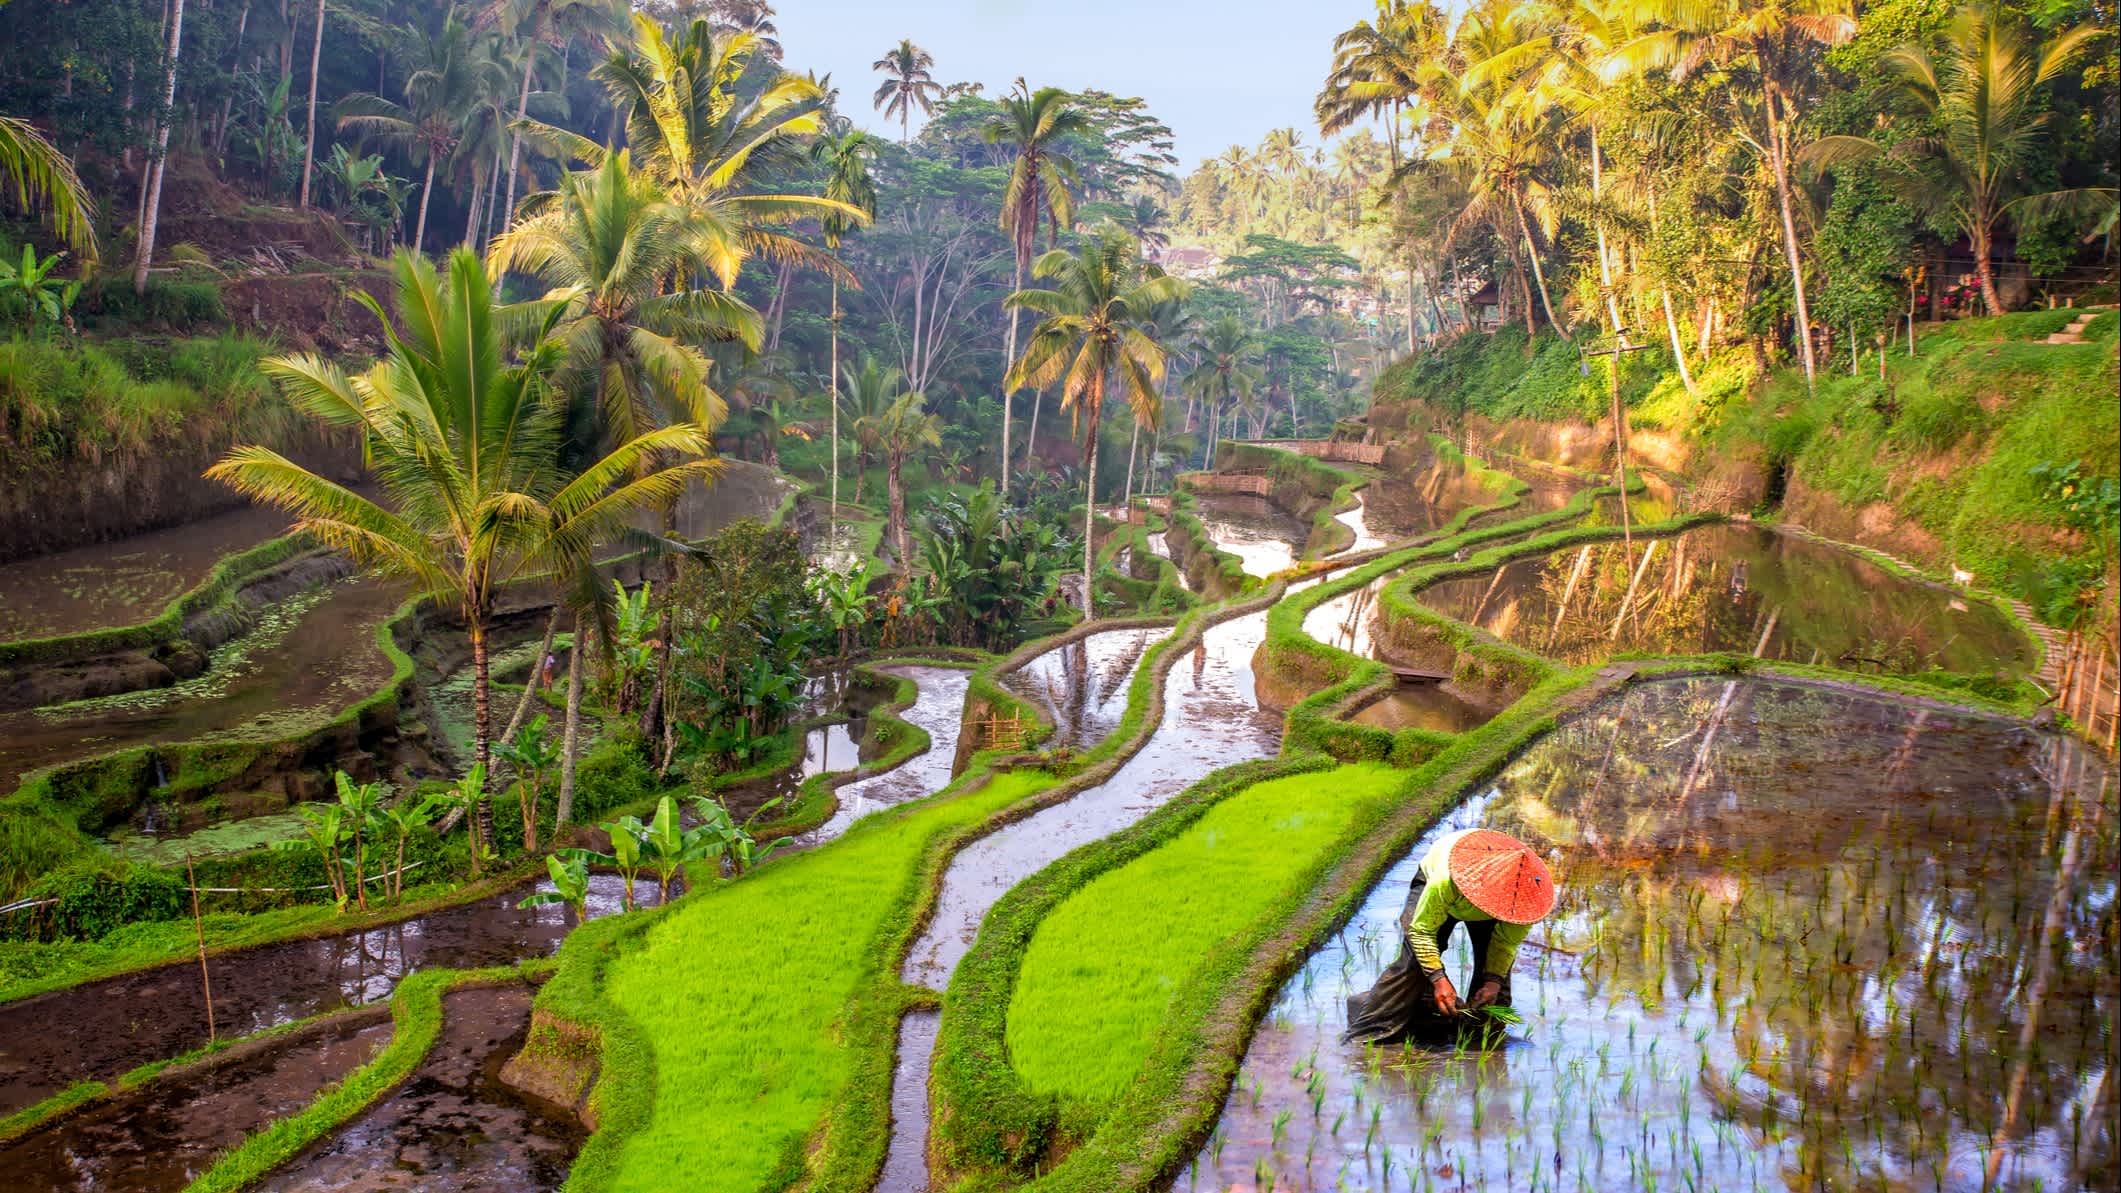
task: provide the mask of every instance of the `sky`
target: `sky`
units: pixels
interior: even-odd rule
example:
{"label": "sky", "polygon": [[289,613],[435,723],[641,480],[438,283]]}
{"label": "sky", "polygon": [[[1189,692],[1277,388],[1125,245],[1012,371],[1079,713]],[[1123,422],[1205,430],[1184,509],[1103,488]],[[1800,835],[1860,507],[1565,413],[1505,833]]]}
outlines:
{"label": "sky", "polygon": [[933,55],[937,82],[980,81],[990,98],[1006,92],[1020,75],[1034,88],[1048,84],[1145,98],[1152,113],[1173,128],[1181,175],[1235,143],[1251,148],[1273,127],[1295,126],[1309,146],[1319,143],[1311,102],[1330,65],[1333,36],[1376,11],[1371,0],[1048,0],[776,0],[776,20],[788,67],[831,74],[841,93],[840,109],[874,132],[887,130],[882,114],[869,105],[880,76],[871,65],[905,37]]}

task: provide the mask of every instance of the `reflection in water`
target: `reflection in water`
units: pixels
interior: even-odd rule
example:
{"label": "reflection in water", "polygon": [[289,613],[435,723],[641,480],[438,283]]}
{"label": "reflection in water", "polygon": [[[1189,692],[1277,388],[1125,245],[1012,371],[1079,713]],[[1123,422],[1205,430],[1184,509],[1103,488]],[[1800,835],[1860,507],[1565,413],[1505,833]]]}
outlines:
{"label": "reflection in water", "polygon": [[1357,503],[1354,508],[1334,515],[1335,520],[1348,527],[1353,535],[1351,543],[1343,550],[1347,552],[1360,552],[1388,545],[1388,540],[1375,532],[1369,524],[1366,489],[1356,491],[1355,498]]}
{"label": "reflection in water", "polygon": [[1267,498],[1245,494],[1217,494],[1202,494],[1198,500],[1198,517],[1209,539],[1218,548],[1240,558],[1245,573],[1263,578],[1291,567],[1309,537],[1310,528]]}
{"label": "reflection in water", "polygon": [[[551,890],[547,880],[367,931],[266,945],[217,956],[210,963],[216,1025],[223,1038],[242,1036],[323,1012],[386,1000],[405,975],[427,968],[476,968],[509,964],[555,952],[575,923],[572,912],[559,905],[519,908],[516,904],[533,890]],[[0,1115],[20,1109],[80,1080],[109,1079],[147,1062],[173,1057],[207,1042],[207,1022],[197,963],[191,962],[157,968],[0,1005]],[[623,883],[616,875],[592,875],[588,911],[593,919],[622,911]],[[641,881],[636,888],[637,901],[652,906],[657,895],[654,881]]]}
{"label": "reflection in water", "polygon": [[1960,599],[1953,592],[1893,574],[1854,553],[1755,526],[1716,524],[1660,539],[1636,539],[1632,553],[1619,541],[1593,544],[1511,563],[1492,573],[1452,580],[1421,590],[1416,599],[1441,613],[1479,626],[1508,641],[1575,663],[1593,662],[1619,652],[1680,653],[1732,650],[1792,661],[1906,673],[1937,667],[1976,675],[1997,669],[2021,672],[2031,663],[2029,643],[2003,616],[1986,602]]}
{"label": "reflection in water", "polygon": [[1365,518],[1372,530],[1390,541],[1438,531],[1465,509],[1494,502],[1504,496],[1490,489],[1484,479],[1472,471],[1463,456],[1444,458],[1430,453],[1411,471],[1391,473],[1387,478],[1362,490]]}
{"label": "reflection in water", "polygon": [[[1172,555],[1166,532],[1158,532],[1147,536],[1146,540],[1148,548],[1153,554],[1172,561],[1176,565],[1177,561]],[[1180,587],[1186,591],[1192,591],[1192,582],[1182,568],[1174,567]]]}
{"label": "reflection in water", "polygon": [[[884,672],[912,680],[918,690],[914,704],[897,714],[899,718],[928,732],[930,748],[884,773],[842,785],[837,790],[838,808],[824,824],[794,838],[798,846],[818,845],[842,835],[860,816],[937,792],[950,782],[962,720],[962,710],[971,672],[960,669],[912,665],[885,667]],[[825,769],[844,770],[854,765],[851,757]]]}
{"label": "reflection in water", "polygon": [[1447,733],[1459,733],[1482,725],[1491,718],[1488,712],[1458,696],[1446,685],[1424,684],[1399,686],[1365,705],[1351,718],[1353,722],[1393,731],[1412,728]]}
{"label": "reflection in water", "polygon": [[1168,628],[1108,630],[1048,651],[1019,668],[998,677],[1003,689],[1043,709],[1056,728],[1048,746],[1088,750],[1102,740],[1122,719],[1134,670],[1150,645],[1168,635]]}
{"label": "reflection in water", "polygon": [[[2121,969],[2116,959],[2116,813],[2111,777],[2075,744],[2012,724],[1897,705],[1876,697],[1785,683],[1704,679],[1644,684],[1547,736],[1415,846],[1282,992],[1251,1048],[1217,1131],[1177,1189],[1982,1189],[2098,1189],[2121,1180],[2108,1087]],[[1414,869],[1435,836],[1475,824],[1517,834],[1553,860],[1564,898],[1519,957],[1514,1001],[1525,1022],[1502,1049],[1481,1053],[1342,1045],[1346,995],[1366,988],[1396,950],[1396,925]],[[1455,973],[1471,964],[1461,935],[1450,962]]]}

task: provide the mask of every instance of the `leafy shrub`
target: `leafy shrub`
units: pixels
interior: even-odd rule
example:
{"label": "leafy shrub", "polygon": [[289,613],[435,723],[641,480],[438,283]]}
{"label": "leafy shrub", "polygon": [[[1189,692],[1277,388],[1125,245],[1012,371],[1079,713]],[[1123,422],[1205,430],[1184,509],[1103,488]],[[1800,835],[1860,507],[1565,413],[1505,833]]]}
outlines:
{"label": "leafy shrub", "polygon": [[127,867],[112,871],[85,862],[48,874],[29,889],[26,898],[54,902],[11,917],[10,933],[40,939],[97,939],[126,924],[141,921],[176,919],[189,913],[189,892],[183,880],[168,872],[144,867]]}
{"label": "leafy shrub", "polygon": [[151,279],[144,294],[137,294],[122,280],[108,279],[91,288],[82,298],[81,308],[91,326],[120,325],[158,325],[185,331],[226,324],[228,320],[219,287],[212,282]]}

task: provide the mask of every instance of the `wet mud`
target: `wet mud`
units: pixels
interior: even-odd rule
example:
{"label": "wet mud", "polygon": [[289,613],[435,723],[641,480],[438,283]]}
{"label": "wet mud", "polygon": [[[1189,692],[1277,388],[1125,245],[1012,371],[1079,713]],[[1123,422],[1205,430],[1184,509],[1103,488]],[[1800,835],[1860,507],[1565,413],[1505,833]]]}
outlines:
{"label": "wet mud", "polygon": [[999,676],[1001,687],[1044,711],[1056,729],[1044,746],[1082,750],[1092,748],[1113,730],[1123,717],[1134,672],[1148,648],[1170,634],[1167,628],[1116,630],[1093,634],[1044,653],[1018,669]]}
{"label": "wet mud", "polygon": [[376,631],[405,598],[398,586],[366,578],[334,582],[268,608],[252,632],[217,647],[205,672],[173,686],[36,709],[0,713],[0,791],[9,791],[30,771],[156,741],[199,743],[238,738],[273,737],[316,724],[379,690],[391,674],[391,665],[378,643]]}
{"label": "wet mud", "polygon": [[299,1113],[327,1087],[367,1062],[388,1043],[393,1030],[387,1017],[368,1013],[356,1019],[322,1025],[254,1045],[241,1045],[202,1068],[154,1080],[141,1088],[63,1119],[0,1148],[0,1171],[8,1188],[60,1191],[125,1190],[135,1193],[175,1193],[204,1172],[219,1154],[270,1123]]}
{"label": "wet mud", "polygon": [[1714,524],[1660,539],[1592,544],[1508,564],[1495,572],[1437,583],[1415,594],[1423,605],[1515,643],[1572,663],[1587,663],[1621,652],[1672,654],[1730,650],[1851,670],[1911,673],[1937,667],[1972,674],[2025,672],[2033,663],[2030,643],[1993,605],[1896,574],[1852,552],[1752,525]]}
{"label": "wet mud", "polygon": [[[268,945],[214,956],[209,962],[217,1027],[224,1036],[240,1036],[332,1010],[384,1001],[404,977],[420,969],[496,967],[555,952],[575,923],[572,912],[557,904],[521,909],[515,905],[531,891],[552,889],[543,879],[481,900],[365,931]],[[0,1116],[24,1108],[80,1080],[109,1080],[142,1064],[182,1054],[207,1042],[207,1024],[198,964],[191,960],[0,1005]],[[624,885],[616,875],[593,874],[588,908],[592,919],[621,911]],[[653,905],[656,885],[650,880],[635,887],[640,902]]]}
{"label": "wet mud", "polygon": [[[1485,1189],[2111,1189],[2119,1179],[2112,1093],[2113,1019],[2121,1000],[2114,855],[2119,846],[2113,777],[2079,745],[2026,727],[1830,687],[1760,680],[1693,679],[1645,684],[1604,702],[1535,743],[1420,840],[1280,992],[1252,1044],[1211,1139],[1174,1185],[1178,1190]],[[1394,959],[1407,888],[1431,840],[1475,824],[1515,834],[1550,858],[1562,900],[1518,954],[1512,979],[1516,1024],[1494,1048],[1344,1045],[1345,1003]],[[1455,979],[1467,979],[1472,960],[1460,933],[1445,959]]]}
{"label": "wet mud", "polygon": [[520,1049],[530,1025],[533,991],[524,984],[461,988],[443,995],[443,1027],[427,1057],[406,1083],[344,1129],[316,1145],[255,1186],[266,1193],[327,1189],[349,1193],[404,1189],[450,1190],[456,1193],[541,1193],[564,1184],[572,1157],[588,1134],[569,1112],[523,1095],[499,1079],[502,1066]]}

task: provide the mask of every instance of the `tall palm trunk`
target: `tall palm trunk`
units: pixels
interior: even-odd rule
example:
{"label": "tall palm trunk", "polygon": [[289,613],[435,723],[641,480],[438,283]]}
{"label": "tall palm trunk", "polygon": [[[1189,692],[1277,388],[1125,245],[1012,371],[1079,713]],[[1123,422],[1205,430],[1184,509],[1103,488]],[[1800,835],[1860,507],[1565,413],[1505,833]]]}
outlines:
{"label": "tall palm trunk", "polygon": [[1770,86],[1767,92],[1768,157],[1775,184],[1783,232],[1784,250],[1792,281],[1798,343],[1809,389],[1816,383],[1816,364],[1811,340],[1809,311],[1800,251],[1795,228],[1788,164],[1787,130],[1784,117],[1779,114],[1779,89]]}
{"label": "tall palm trunk", "polygon": [[1035,444],[1039,421],[1042,413],[1043,390],[1038,390],[1034,397],[1034,408],[1028,425],[1026,437],[1026,451],[1024,459],[1024,466],[1027,471],[1033,470],[1035,459]]}
{"label": "tall palm trunk", "polygon": [[[520,166],[521,130],[512,130],[507,167],[507,179],[504,191],[505,198],[498,214],[500,218],[499,228],[503,231],[507,229],[514,207],[516,177]],[[526,121],[528,96],[530,92],[536,52],[536,42],[532,41],[526,46],[524,71],[520,89],[517,122]]]}
{"label": "tall palm trunk", "polygon": [[1086,500],[1084,531],[1083,607],[1085,617],[1094,616],[1093,584],[1095,547],[1094,530],[1096,511],[1095,499],[1099,453],[1099,433],[1103,384],[1101,376],[1092,381],[1091,399],[1087,404],[1088,413],[1087,428],[1089,439],[1085,480]]}
{"label": "tall palm trunk", "polygon": [[[1004,380],[1003,409],[1000,467],[1001,492],[1004,502],[1008,501],[1010,460],[1013,387]],[[1006,343],[1004,366],[1005,373],[1014,364],[1016,357],[1020,312],[1017,308],[1011,308]],[[1011,293],[1021,289],[1025,265],[1024,256],[1020,251],[1016,256]]]}
{"label": "tall palm trunk", "polygon": [[177,75],[181,50],[184,0],[172,0],[166,52],[165,80],[157,112],[155,146],[149,165],[149,181],[140,226],[139,246],[133,273],[133,287],[136,295],[143,295],[153,255],[164,178]]}
{"label": "tall palm trunk", "polygon": [[1992,260],[1992,216],[1977,208],[1974,219],[1969,222],[1969,234],[1979,285],[1988,313],[1993,317],[2005,313],[1996,284]]}
{"label": "tall palm trunk", "polygon": [[430,147],[428,153],[421,198],[412,248],[415,253],[424,252],[424,234],[427,220],[429,201],[432,191],[435,169],[435,151]]}
{"label": "tall palm trunk", "polygon": [[1138,418],[1135,418],[1130,436],[1130,447],[1123,495],[1122,508],[1131,508],[1136,458],[1138,453],[1140,427]]}
{"label": "tall palm trunk", "polygon": [[1522,196],[1512,195],[1512,202],[1534,277],[1537,283],[1541,303],[1549,323],[1565,340],[1569,338],[1567,331],[1555,315],[1545,280],[1539,251],[1523,207]]}
{"label": "tall palm trunk", "polygon": [[512,741],[525,719],[543,673],[544,662],[549,656],[561,616],[562,606],[556,604],[548,618],[539,650],[533,663],[531,673],[503,736],[504,740]]}
{"label": "tall palm trunk", "polygon": [[887,452],[887,494],[889,520],[894,549],[898,556],[898,566],[901,576],[911,575],[911,552],[905,513],[902,477],[904,452],[893,450]]}
{"label": "tall palm trunk", "polygon": [[578,612],[574,617],[569,659],[566,706],[564,720],[561,781],[555,820],[555,833],[571,818],[580,739],[580,716],[583,681],[582,657],[584,646],[582,617]]}
{"label": "tall palm trunk", "polygon": [[839,287],[836,274],[831,283],[830,336],[831,340],[830,405],[831,430],[830,439],[830,499],[828,529],[828,544],[836,547],[840,457],[839,438],[839,330],[840,326]]}
{"label": "tall palm trunk", "polygon": [[303,171],[297,206],[307,209],[310,204],[313,170],[318,92],[318,78],[321,59],[321,47],[325,20],[326,0],[318,0],[313,42],[307,109]]}
{"label": "tall palm trunk", "polygon": [[[473,695],[475,763],[491,775],[491,741],[490,678],[487,628],[484,611],[474,611],[467,618],[467,627],[473,651],[474,675]],[[490,843],[494,840],[493,812],[489,793],[482,791],[477,808],[477,821],[481,840]]]}

